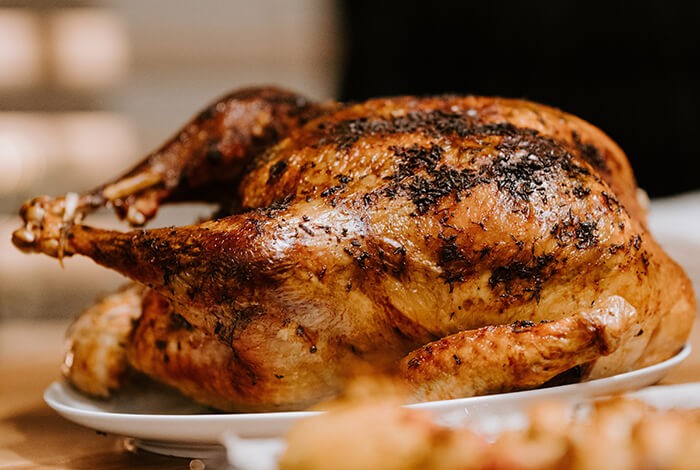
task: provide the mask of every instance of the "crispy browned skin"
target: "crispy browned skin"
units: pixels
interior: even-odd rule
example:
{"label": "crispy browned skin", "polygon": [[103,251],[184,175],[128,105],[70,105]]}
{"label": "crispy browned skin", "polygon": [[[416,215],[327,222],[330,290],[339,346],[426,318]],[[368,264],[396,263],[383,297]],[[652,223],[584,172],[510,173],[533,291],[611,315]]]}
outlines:
{"label": "crispy browned skin", "polygon": [[76,318],[66,333],[65,352],[62,373],[76,387],[93,396],[108,397],[113,391],[121,388],[129,378],[130,366],[126,356],[126,352],[132,332],[132,323],[142,315],[141,302],[144,291],[142,286],[131,284],[102,298]]}
{"label": "crispy browned skin", "polygon": [[492,325],[473,330],[462,331],[428,344],[412,352],[401,361],[399,368],[401,376],[410,383],[415,401],[426,401],[479,395],[532,388],[576,366],[587,363],[618,349],[627,332],[635,332],[636,311],[621,297],[609,297],[590,310],[555,321],[536,324],[522,321],[507,325]]}
{"label": "crispy browned skin", "polygon": [[[351,105],[336,104],[293,106],[288,99],[271,99],[278,91],[245,92],[258,116],[276,116],[287,124],[276,127],[264,145],[246,147],[218,173],[213,162],[174,140],[159,152],[178,156],[155,165],[152,157],[123,179],[91,194],[115,187],[122,188],[112,204],[139,208],[132,221],[139,223],[153,214],[159,200],[197,198],[228,175],[242,211],[231,216],[189,226],[123,233],[92,228],[76,222],[89,208],[89,196],[29,201],[21,210],[26,224],[13,239],[20,248],[56,256],[82,254],[151,288],[192,325],[230,350],[234,388],[216,387],[200,400],[246,409],[302,408],[336,392],[344,377],[369,364],[381,370],[395,370],[402,357],[422,345],[459,332],[521,321],[554,321],[581,314],[618,296],[634,308],[635,319],[618,349],[583,355],[584,344],[565,350],[573,366],[578,355],[591,363],[589,377],[603,376],[655,363],[676,353],[688,336],[696,306],[691,286],[683,271],[661,250],[647,230],[644,213],[637,200],[633,174],[622,151],[598,129],[567,113],[525,101],[484,97],[387,98]],[[163,357],[153,349],[139,368],[175,385],[192,381],[162,365]],[[195,189],[188,178],[158,180],[150,186],[134,184],[154,172],[167,175],[172,160],[176,173],[212,175]],[[252,133],[250,109],[233,105],[226,125],[245,135]],[[470,357],[470,367],[489,375],[490,364]],[[206,128],[210,121],[200,115],[187,129]],[[534,373],[527,386],[545,382],[550,377]],[[520,388],[505,376],[499,390]]]}

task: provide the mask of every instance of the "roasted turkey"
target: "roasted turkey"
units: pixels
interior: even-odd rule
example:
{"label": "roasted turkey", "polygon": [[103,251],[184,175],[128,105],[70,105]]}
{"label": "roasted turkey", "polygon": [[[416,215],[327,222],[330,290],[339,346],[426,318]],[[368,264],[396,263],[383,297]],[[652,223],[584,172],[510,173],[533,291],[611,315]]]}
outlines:
{"label": "roasted turkey", "polygon": [[[121,177],[84,194],[34,198],[20,209],[24,225],[12,235],[17,248],[59,258],[80,254],[131,279],[134,284],[97,302],[71,326],[65,375],[84,392],[104,396],[119,388],[129,371],[139,371],[217,409],[247,411],[302,409],[337,394],[349,378],[364,374],[385,373],[410,386],[414,400],[432,400],[527,389],[553,383],[604,377],[657,363],[677,354],[687,339],[696,310],[691,282],[650,235],[632,169],[622,150],[597,127],[562,111],[524,100],[474,96],[388,97],[358,103],[316,102],[274,87],[238,90],[211,104],[161,147]],[[134,226],[147,224],[164,202],[205,201],[218,203],[219,210],[208,220],[177,227],[112,231],[82,224],[88,212],[107,205]]]}

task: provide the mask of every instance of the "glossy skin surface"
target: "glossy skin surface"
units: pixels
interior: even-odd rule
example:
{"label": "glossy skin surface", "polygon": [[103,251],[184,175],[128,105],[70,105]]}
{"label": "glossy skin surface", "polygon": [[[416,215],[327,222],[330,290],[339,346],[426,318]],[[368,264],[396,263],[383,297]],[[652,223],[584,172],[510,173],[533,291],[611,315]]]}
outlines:
{"label": "glossy skin surface", "polygon": [[[176,312],[195,334],[217,344],[208,349],[198,340],[174,361],[155,345],[184,333],[140,324],[132,339],[132,365],[219,408],[249,410],[300,409],[337,393],[346,378],[369,369],[394,372],[410,381],[433,381],[431,399],[521,389],[509,373],[494,371],[493,362],[466,356],[454,334],[517,322],[534,336],[548,329],[533,324],[563,321],[561,331],[591,328],[593,335],[563,334],[572,341],[541,356],[558,360],[559,368],[534,369],[525,386],[538,386],[569,367],[585,364],[585,377],[600,377],[658,362],[676,353],[687,338],[696,306],[688,278],[655,242],[647,230],[643,208],[638,204],[633,173],[622,151],[597,128],[561,111],[525,101],[483,97],[386,98],[355,104],[311,104],[289,92],[263,89],[236,92],[200,115],[165,146],[124,177],[84,195],[30,200],[21,211],[26,224],[13,235],[17,247],[54,256],[82,254],[149,287],[143,315],[163,319]],[[162,201],[189,199],[222,200],[222,217],[189,226],[120,233],[80,225],[83,215],[99,204],[112,205],[133,224],[148,221]],[[439,357],[423,360],[416,378],[402,368],[402,357],[443,337],[450,345],[443,354],[459,356],[475,373],[446,384]],[[598,325],[609,314],[633,318],[611,335],[624,337],[615,348],[607,348],[610,338]],[[546,343],[499,335],[528,349]],[[492,374],[487,386],[475,386],[471,377]],[[525,371],[530,358],[526,353],[516,358]],[[508,365],[509,347],[495,356]],[[490,335],[468,333],[487,342]],[[209,159],[213,147],[222,155]],[[222,144],[232,134],[235,144]]]}

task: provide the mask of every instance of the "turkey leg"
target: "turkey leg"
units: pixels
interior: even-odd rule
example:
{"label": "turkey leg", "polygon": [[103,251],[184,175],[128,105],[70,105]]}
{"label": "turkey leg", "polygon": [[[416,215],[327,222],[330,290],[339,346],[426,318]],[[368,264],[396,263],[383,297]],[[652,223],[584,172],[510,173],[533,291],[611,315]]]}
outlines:
{"label": "turkey leg", "polygon": [[81,195],[70,193],[64,197],[53,198],[42,196],[26,202],[20,212],[25,222],[25,227],[14,232],[13,239],[19,248],[28,248],[33,244],[34,227],[45,218],[52,218],[63,226],[78,222],[89,212],[103,206],[112,207],[121,218],[125,219],[133,226],[141,226],[156,215],[159,205],[167,201],[219,201],[235,198],[238,183],[251,160],[307,120],[323,113],[325,108],[308,101],[300,95],[274,88],[251,88],[235,92],[220,99],[204,109],[162,146],[121,177]]}
{"label": "turkey leg", "polygon": [[326,213],[329,219],[343,218],[319,202],[308,208],[308,203],[302,202],[283,211],[279,217],[271,217],[270,209],[255,210],[223,218],[186,226],[127,231],[106,230],[79,224],[65,224],[65,217],[46,212],[43,217],[35,219],[32,226],[31,243],[13,239],[23,249],[59,258],[76,254],[82,255],[135,281],[159,291],[169,298],[178,300],[194,307],[225,306],[232,297],[239,299],[249,294],[253,296],[266,290],[259,287],[276,279],[287,279],[281,274],[300,259],[288,250],[307,250],[316,252],[320,256],[333,257],[324,246],[329,247],[344,256],[342,248],[324,238],[314,237],[298,227],[303,221],[301,213]]}

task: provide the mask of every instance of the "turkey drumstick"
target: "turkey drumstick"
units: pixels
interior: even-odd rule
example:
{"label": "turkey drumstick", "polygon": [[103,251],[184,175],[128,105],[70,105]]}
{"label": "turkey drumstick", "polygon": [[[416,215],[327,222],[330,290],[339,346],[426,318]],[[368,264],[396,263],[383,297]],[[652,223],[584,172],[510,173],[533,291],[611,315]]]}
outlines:
{"label": "turkey drumstick", "polygon": [[[297,94],[272,87],[261,87],[235,91],[215,101],[200,112],[171,138],[132,169],[119,178],[80,195],[72,194],[60,198],[39,197],[27,202],[21,211],[26,219],[36,219],[35,214],[60,214],[65,221],[80,220],[84,214],[105,205],[112,206],[119,216],[135,226],[142,225],[154,216],[162,202],[180,200],[226,202],[237,204],[236,194],[239,181],[250,161],[266,148],[282,139],[293,129],[303,124],[311,118],[329,110],[333,105],[318,105]],[[17,230],[14,237],[20,245],[22,239],[32,240],[31,230]]]}

